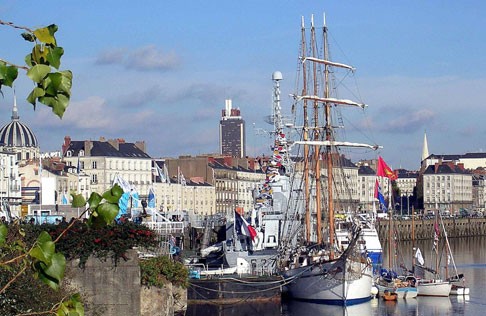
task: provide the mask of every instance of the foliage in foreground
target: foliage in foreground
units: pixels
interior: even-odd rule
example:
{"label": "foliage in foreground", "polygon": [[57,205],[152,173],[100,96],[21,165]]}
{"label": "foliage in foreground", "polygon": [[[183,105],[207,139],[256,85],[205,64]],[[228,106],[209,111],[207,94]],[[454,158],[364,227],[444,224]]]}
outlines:
{"label": "foliage in foreground", "polygon": [[37,102],[43,103],[52,109],[55,115],[61,118],[68,107],[71,95],[72,79],[72,72],[69,70],[60,71],[61,59],[64,53],[64,49],[58,45],[55,37],[58,27],[54,24],[33,30],[29,28],[15,25],[9,22],[0,21],[0,25],[4,25],[13,28],[25,31],[21,35],[24,40],[33,43],[32,51],[25,58],[25,66],[16,64],[0,59],[0,94],[3,86],[13,87],[14,82],[18,76],[18,69],[26,70],[26,75],[34,82],[34,87],[26,100],[35,107]]}
{"label": "foliage in foreground", "polygon": [[[157,237],[156,233],[145,226],[127,222],[119,224],[99,227],[100,228],[90,227],[78,221],[60,238],[57,244],[57,249],[64,254],[67,260],[80,259],[79,267],[83,268],[87,260],[90,256],[104,260],[111,259],[115,265],[122,259],[126,259],[125,255],[128,250],[137,247],[149,248],[157,246]],[[41,225],[39,228],[48,232],[53,238],[57,238],[62,232],[62,228],[57,225]]]}
{"label": "foliage in foreground", "polygon": [[[63,280],[66,263],[66,259],[63,253],[57,251],[56,244],[78,221],[74,221],[67,225],[63,226],[61,231],[54,241],[51,235],[43,229],[46,227],[40,227],[36,233],[28,235],[24,231],[28,228],[17,223],[9,225],[0,224],[0,272],[5,271],[6,279],[0,285],[0,295],[9,295],[14,285],[24,289],[18,282],[28,273],[27,279],[31,277],[46,284],[52,289],[59,291]],[[123,191],[119,186],[115,186],[101,195],[93,192],[87,202],[81,194],[73,195],[73,207],[87,207],[81,216],[87,213],[90,217],[85,225],[86,229],[97,229],[113,224],[119,210],[118,203]],[[50,310],[43,311],[44,314],[51,314],[75,316],[84,316],[84,309],[77,295],[73,295],[53,304]],[[26,297],[37,295],[36,292],[25,292]],[[8,300],[10,304],[15,304],[18,300]],[[32,309],[36,309],[40,306],[33,305]],[[33,228],[38,226],[29,226]]]}
{"label": "foliage in foreground", "polygon": [[189,273],[188,269],[181,263],[173,260],[168,256],[162,256],[141,260],[140,264],[141,270],[141,285],[152,286],[162,288],[169,282],[179,287],[187,288],[189,284],[189,278],[188,280]]}
{"label": "foliage in foreground", "polygon": [[[64,263],[64,257],[58,253],[59,259],[51,259],[51,265],[49,266],[39,259],[46,260],[53,253],[49,248],[53,246],[49,236],[37,234],[38,238],[33,236],[27,237],[25,229],[17,224],[4,226],[0,244],[0,288],[5,289],[0,294],[0,315],[16,315],[24,313],[39,313],[49,311],[53,316],[62,306],[64,311],[68,306],[72,306],[72,311],[78,311],[78,315],[83,315],[81,311],[82,305],[72,289],[59,280],[49,276],[49,274],[56,275],[62,279],[60,275],[64,276],[64,268],[53,262]],[[34,259],[30,260],[23,256],[25,249],[30,249]],[[39,265],[45,266],[46,274],[43,270]],[[38,242],[44,238],[46,242]],[[4,263],[10,261],[9,265]],[[57,315],[68,315],[60,313]],[[46,282],[50,287],[45,286]]]}

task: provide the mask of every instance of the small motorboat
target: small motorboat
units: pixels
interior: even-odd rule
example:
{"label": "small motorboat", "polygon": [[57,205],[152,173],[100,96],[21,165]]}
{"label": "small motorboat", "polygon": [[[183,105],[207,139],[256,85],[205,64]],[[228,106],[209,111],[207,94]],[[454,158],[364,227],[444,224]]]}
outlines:
{"label": "small motorboat", "polygon": [[388,291],[390,290],[385,290],[383,294],[383,299],[386,301],[397,301],[398,297],[398,294],[396,292]]}

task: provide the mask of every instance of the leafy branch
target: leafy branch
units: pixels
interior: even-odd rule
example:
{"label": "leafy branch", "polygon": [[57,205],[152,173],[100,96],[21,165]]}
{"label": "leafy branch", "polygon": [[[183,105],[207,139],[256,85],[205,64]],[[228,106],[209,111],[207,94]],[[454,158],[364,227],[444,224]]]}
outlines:
{"label": "leafy branch", "polygon": [[[4,293],[27,269],[30,265],[35,277],[53,289],[58,290],[63,279],[66,266],[66,261],[65,256],[61,253],[56,251],[56,243],[72,228],[76,221],[72,221],[53,241],[49,233],[42,230],[30,249],[21,242],[17,241],[11,245],[7,243],[8,231],[9,227],[4,224],[0,225],[0,258],[5,259],[0,262],[0,268],[4,268],[9,269],[9,265],[20,262],[21,267],[17,273],[0,289],[0,294]],[[78,219],[88,212],[89,214],[87,225],[92,228],[112,225],[119,211],[118,202],[123,193],[123,191],[120,186],[116,185],[101,195],[95,192],[92,193],[87,202],[81,194],[73,194],[72,207],[87,207]],[[60,304],[56,310],[58,315],[84,315],[84,310],[78,298],[72,297],[71,299]],[[9,259],[5,257],[7,253],[18,254]],[[17,234],[25,235],[22,229],[18,229]]]}
{"label": "leafy branch", "polygon": [[27,75],[36,85],[27,98],[27,101],[33,105],[35,110],[37,102],[44,104],[51,108],[56,115],[61,118],[68,107],[71,95],[72,81],[72,72],[69,70],[59,70],[61,63],[61,58],[64,53],[64,49],[58,45],[54,35],[59,28],[54,24],[45,27],[32,30],[26,27],[16,25],[11,22],[7,22],[0,20],[0,25],[2,25],[25,31],[21,35],[25,40],[34,44],[31,53],[25,57],[26,66],[22,66],[0,59],[0,94],[3,86],[13,87],[14,82],[18,76],[18,69],[25,70]]}

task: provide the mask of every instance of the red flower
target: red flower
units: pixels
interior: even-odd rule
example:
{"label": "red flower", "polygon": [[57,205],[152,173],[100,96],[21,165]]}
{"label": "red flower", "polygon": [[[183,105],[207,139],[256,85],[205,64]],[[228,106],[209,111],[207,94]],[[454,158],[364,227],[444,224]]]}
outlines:
{"label": "red flower", "polygon": [[97,238],[95,239],[94,240],[95,243],[100,243],[101,241],[101,239],[99,238]]}

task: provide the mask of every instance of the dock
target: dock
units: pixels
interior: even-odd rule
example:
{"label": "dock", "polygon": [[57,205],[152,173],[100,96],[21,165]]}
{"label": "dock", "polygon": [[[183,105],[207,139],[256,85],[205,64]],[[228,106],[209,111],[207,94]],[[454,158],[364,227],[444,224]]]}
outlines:
{"label": "dock", "polygon": [[[479,236],[486,236],[486,218],[450,218],[446,219],[443,219],[444,225],[449,238]],[[406,220],[394,220],[393,223],[399,241],[412,240],[412,234],[413,232],[416,240],[427,239],[433,238],[434,226],[434,219],[426,219],[414,220],[408,219]],[[376,222],[376,227],[378,231],[379,237],[382,242],[388,240],[389,220],[383,219]]]}

